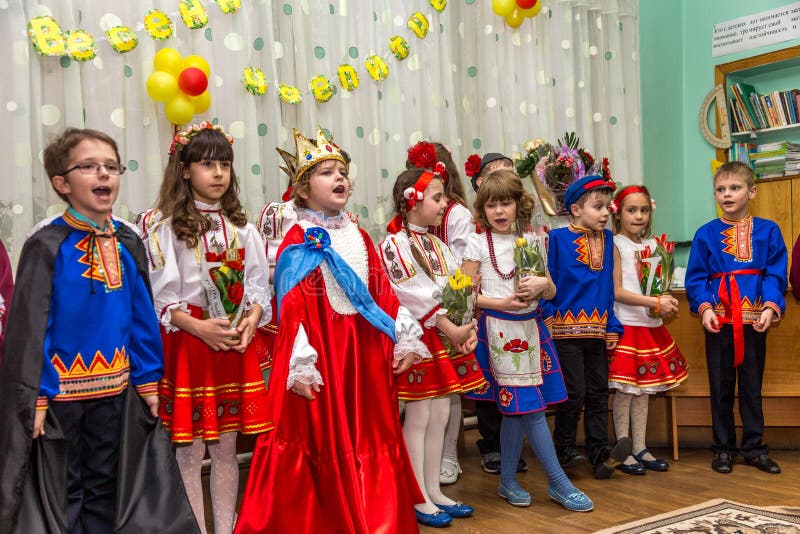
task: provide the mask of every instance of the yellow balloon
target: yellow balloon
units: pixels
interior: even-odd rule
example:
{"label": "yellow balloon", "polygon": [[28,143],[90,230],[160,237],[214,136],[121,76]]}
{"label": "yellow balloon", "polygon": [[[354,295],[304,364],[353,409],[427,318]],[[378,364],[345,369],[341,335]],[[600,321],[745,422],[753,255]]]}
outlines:
{"label": "yellow balloon", "polygon": [[183,69],[184,60],[181,54],[174,48],[164,48],[156,53],[153,60],[154,67],[156,71],[163,71],[171,74],[176,77]]}
{"label": "yellow balloon", "polygon": [[515,8],[509,16],[508,14],[505,18],[506,23],[512,28],[516,28],[520,26],[524,22],[525,18],[521,13],[519,9]]}
{"label": "yellow balloon", "polygon": [[165,105],[165,115],[168,120],[175,125],[181,126],[190,123],[195,113],[195,109],[189,98],[183,95],[177,95]]}
{"label": "yellow balloon", "polygon": [[203,113],[210,107],[211,99],[210,95],[208,91],[205,91],[199,95],[195,96],[190,96],[189,99],[194,107],[195,114]]}
{"label": "yellow balloon", "polygon": [[154,100],[158,102],[167,102],[173,99],[178,91],[178,86],[176,78],[172,75],[166,72],[160,71],[154,71],[148,78],[146,84],[148,95]]}
{"label": "yellow balloon", "polygon": [[183,68],[195,67],[199,69],[205,73],[207,77],[210,76],[210,67],[208,63],[205,59],[198,55],[188,55],[184,60],[183,64]]}
{"label": "yellow balloon", "polygon": [[515,0],[492,0],[492,8],[495,14],[504,17],[511,15],[515,8],[516,8],[516,4]]}
{"label": "yellow balloon", "polygon": [[523,9],[519,10],[523,17],[528,18],[532,18],[538,15],[541,10],[542,4],[542,0],[538,0],[534,6],[528,9]]}

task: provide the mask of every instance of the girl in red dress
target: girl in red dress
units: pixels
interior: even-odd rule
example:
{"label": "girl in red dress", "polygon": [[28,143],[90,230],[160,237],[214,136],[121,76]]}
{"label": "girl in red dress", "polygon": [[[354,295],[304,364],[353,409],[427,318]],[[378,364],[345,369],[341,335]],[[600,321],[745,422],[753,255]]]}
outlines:
{"label": "girl in red dress", "polygon": [[418,532],[412,505],[424,500],[415,481],[402,436],[396,392],[396,377],[420,356],[431,356],[419,339],[423,332],[417,321],[397,302],[368,234],[359,228],[343,210],[351,191],[346,162],[339,149],[319,130],[314,144],[295,131],[297,161],[293,189],[297,222],[286,234],[278,254],[274,277],[279,320],[268,392],[270,430],[258,439],[236,528],[237,534],[269,532],[366,534]]}
{"label": "girl in red dress", "polygon": [[[422,338],[433,357],[413,365],[399,380],[399,398],[406,401],[406,408],[403,432],[418,482],[426,498],[424,503],[415,507],[418,520],[427,526],[441,526],[452,521],[452,517],[465,517],[472,514],[473,508],[444,496],[440,488],[440,466],[445,430],[450,412],[450,394],[465,393],[483,385],[485,381],[472,351],[477,342],[474,324],[456,325],[449,320],[442,305],[442,290],[458,266],[452,252],[441,240],[428,232],[428,226],[439,224],[447,202],[440,173],[444,170],[442,163],[436,172],[419,168],[406,170],[397,177],[393,190],[396,215],[388,227],[389,234],[379,247],[384,265],[400,301],[421,322],[425,333]],[[440,332],[459,349],[451,355],[440,340]]]}
{"label": "girl in red dress", "polygon": [[687,376],[686,362],[669,333],[663,325],[662,319],[678,312],[678,301],[670,295],[652,296],[643,294],[639,280],[636,253],[648,247],[655,252],[655,241],[651,236],[653,202],[645,186],[634,185],[621,189],[612,204],[614,235],[614,257],[615,314],[624,326],[624,331],[614,351],[609,354],[609,388],[616,390],[613,403],[613,418],[617,439],[630,435],[633,442],[633,454],[617,467],[627,474],[642,475],[648,470],[665,471],[669,468],[667,461],[655,458],[646,448],[645,441],[649,395],[678,386]]}
{"label": "girl in red dress", "polygon": [[206,531],[200,468],[207,448],[211,459],[211,493],[215,534],[232,532],[238,488],[237,433],[254,434],[267,430],[266,392],[258,361],[264,350],[257,329],[271,317],[268,270],[263,242],[254,226],[248,223],[238,197],[238,184],[233,167],[232,139],[221,127],[204,122],[177,133],[172,145],[156,212],[148,213],[142,226],[147,230],[145,240],[149,254],[155,307],[162,324],[165,370],[159,385],[160,415],[176,446],[176,457],[200,529]]}

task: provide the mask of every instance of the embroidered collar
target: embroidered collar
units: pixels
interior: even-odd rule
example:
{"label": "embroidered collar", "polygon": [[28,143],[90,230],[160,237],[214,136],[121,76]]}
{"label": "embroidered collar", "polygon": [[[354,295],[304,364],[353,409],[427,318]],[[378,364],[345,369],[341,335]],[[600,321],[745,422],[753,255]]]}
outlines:
{"label": "embroidered collar", "polygon": [[572,232],[576,233],[580,233],[587,234],[595,236],[602,234],[602,231],[596,232],[590,229],[579,226],[574,223],[570,223],[569,227]]}
{"label": "embroidered collar", "polygon": [[723,223],[734,226],[751,221],[753,216],[748,214],[747,216],[741,219],[731,219],[724,216],[720,217],[720,219]]}
{"label": "embroidered collar", "polygon": [[193,200],[197,209],[201,212],[221,212],[221,207],[220,203],[208,204],[197,200]]}
{"label": "embroidered collar", "polygon": [[330,229],[337,229],[342,228],[350,222],[350,219],[344,211],[340,211],[336,216],[328,216],[321,212],[313,210],[309,208],[297,208],[297,212],[298,218],[319,226]]}
{"label": "embroidered collar", "polygon": [[63,217],[66,223],[74,228],[96,233],[110,233],[116,231],[109,213],[106,218],[105,224],[102,227],[92,220],[76,211],[71,206],[65,212]]}

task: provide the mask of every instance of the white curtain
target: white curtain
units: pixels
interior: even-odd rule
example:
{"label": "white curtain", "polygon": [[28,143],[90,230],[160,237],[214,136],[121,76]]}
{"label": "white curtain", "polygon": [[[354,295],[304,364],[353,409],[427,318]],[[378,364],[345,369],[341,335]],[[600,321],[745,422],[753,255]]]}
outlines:
{"label": "white curtain", "polygon": [[[211,66],[211,108],[194,121],[215,118],[235,136],[235,168],[241,182],[243,200],[253,220],[266,201],[278,201],[287,181],[278,170],[277,145],[293,152],[291,128],[310,135],[318,124],[331,131],[337,143],[352,154],[356,189],[349,206],[375,238],[382,235],[392,207],[390,195],[394,179],[404,165],[406,148],[420,139],[439,141],[450,147],[460,167],[470,153],[521,151],[524,142],[539,136],[553,142],[567,131],[577,131],[582,145],[597,157],[608,156],[615,179],[623,183],[641,183],[637,1],[633,0],[544,0],[540,14],[514,30],[492,12],[490,0],[450,0],[443,13],[437,13],[426,0],[244,0],[237,14],[224,15],[213,1],[204,1],[209,20],[207,27],[191,31],[180,20],[177,1],[0,0],[0,74],[0,112],[5,127],[0,130],[0,236],[16,260],[26,234],[36,222],[65,208],[51,188],[40,159],[49,139],[66,126],[98,128],[115,137],[129,171],[124,175],[115,214],[131,219],[154,204],[173,131],[160,104],[151,101],[144,88],[156,50],[167,47],[204,57]],[[95,37],[98,58],[85,63],[36,54],[25,32],[29,19],[51,14],[63,30],[82,28]],[[310,78],[321,73],[338,85],[336,70],[340,63],[351,63],[358,71],[361,86],[351,93],[340,89],[328,103],[317,103],[307,89]],[[164,42],[153,41],[140,26],[145,12],[158,8],[171,15],[176,34]],[[105,28],[123,24],[137,31],[140,45],[128,54],[115,53],[104,39]],[[241,82],[243,67],[256,66],[265,72],[269,85],[265,96],[247,94]],[[391,70],[388,79],[376,83],[368,75],[362,63],[373,52],[384,57]],[[419,40],[405,24],[415,10],[424,13],[431,24],[427,37]],[[303,89],[303,103],[293,105],[279,102],[276,81]],[[388,53],[388,39],[395,34],[406,38],[412,53],[401,63]]]}

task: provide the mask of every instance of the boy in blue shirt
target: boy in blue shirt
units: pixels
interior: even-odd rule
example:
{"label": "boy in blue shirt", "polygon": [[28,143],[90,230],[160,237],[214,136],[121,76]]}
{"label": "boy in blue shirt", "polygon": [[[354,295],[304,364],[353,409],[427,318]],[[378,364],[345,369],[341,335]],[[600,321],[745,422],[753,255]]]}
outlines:
{"label": "boy in blue shirt", "polygon": [[10,310],[0,377],[0,505],[0,532],[14,531],[27,532],[198,532],[166,434],[158,420],[157,384],[163,369],[161,338],[151,298],[145,252],[136,231],[110,213],[119,190],[120,176],[125,171],[114,139],[96,130],[68,128],[44,150],[44,164],[56,193],[70,205],[64,214],[47,222],[26,241],[19,261],[16,292]]}
{"label": "boy in blue shirt", "polygon": [[609,207],[616,184],[597,175],[590,175],[574,181],[565,192],[564,203],[573,218],[569,227],[554,229],[549,234],[548,269],[557,289],[556,298],[545,302],[546,323],[550,330],[556,347],[568,393],[568,400],[556,406],[553,440],[561,465],[565,468],[575,467],[585,460],[576,450],[577,425],[583,408],[586,452],[593,466],[594,476],[599,479],[610,478],[616,466],[630,454],[632,443],[629,437],[621,438],[612,449],[609,445],[607,430],[608,406],[608,363],[606,351],[614,348],[624,328],[614,315],[613,252],[614,245],[611,231],[605,228],[610,214]]}
{"label": "boy in blue shirt", "polygon": [[[711,465],[713,470],[720,473],[730,473],[737,453],[742,455],[747,463],[767,473],[778,474],[781,467],[768,457],[768,448],[762,441],[764,424],[761,391],[765,363],[767,331],[773,322],[780,320],[785,310],[784,294],[787,288],[787,250],[778,226],[772,221],[750,216],[747,205],[755,196],[754,174],[749,166],[740,162],[728,162],[719,167],[714,176],[714,195],[723,215],[699,228],[693,239],[685,280],[685,285],[691,311],[698,313],[705,330],[712,421],[714,458]],[[741,446],[737,449],[733,409],[737,376],[740,414],[743,428]]]}

